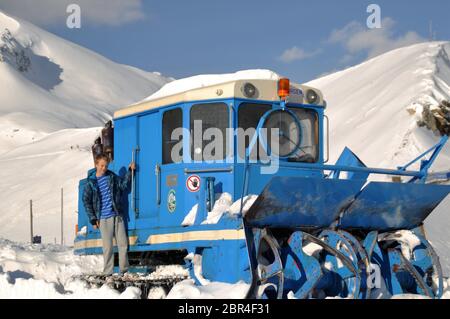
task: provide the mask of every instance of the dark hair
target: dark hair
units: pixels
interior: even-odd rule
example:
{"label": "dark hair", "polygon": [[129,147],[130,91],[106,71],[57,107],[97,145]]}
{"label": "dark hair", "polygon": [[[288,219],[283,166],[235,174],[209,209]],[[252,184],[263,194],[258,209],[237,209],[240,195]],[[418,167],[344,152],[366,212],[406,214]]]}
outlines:
{"label": "dark hair", "polygon": [[99,163],[97,162],[103,159],[104,160],[108,163],[109,163],[109,157],[105,154],[100,154],[96,156],[95,159],[95,164]]}

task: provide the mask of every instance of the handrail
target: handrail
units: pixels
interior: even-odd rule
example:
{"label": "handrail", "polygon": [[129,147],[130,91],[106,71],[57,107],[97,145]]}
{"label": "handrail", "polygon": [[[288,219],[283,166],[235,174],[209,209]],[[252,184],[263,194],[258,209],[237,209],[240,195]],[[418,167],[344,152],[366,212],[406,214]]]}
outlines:
{"label": "handrail", "polygon": [[327,163],[329,160],[330,147],[328,146],[330,145],[329,140],[329,117],[326,115],[324,115],[325,120],[326,118],[327,128],[327,137],[326,142],[327,156],[325,161],[324,159],[324,163]]}
{"label": "handrail", "polygon": [[158,207],[161,203],[161,193],[160,189],[161,177],[161,168],[159,164],[156,164],[155,168],[156,182],[156,200]]}
{"label": "handrail", "polygon": [[[135,173],[137,170],[136,168],[132,173],[132,210],[134,211],[136,219],[138,216],[138,209],[136,206],[136,182]],[[136,163],[135,162],[137,155],[138,150],[139,152],[139,147],[135,147],[137,148],[133,148],[132,155],[132,162]]]}
{"label": "handrail", "polygon": [[280,163],[280,167],[296,169],[302,169],[319,170],[332,171],[336,170],[348,172],[364,172],[372,174],[389,175],[407,176],[418,177],[422,177],[422,173],[418,171],[408,171],[389,169],[385,169],[365,167],[358,167],[338,165],[315,164],[303,163],[295,163],[295,166],[287,166]]}

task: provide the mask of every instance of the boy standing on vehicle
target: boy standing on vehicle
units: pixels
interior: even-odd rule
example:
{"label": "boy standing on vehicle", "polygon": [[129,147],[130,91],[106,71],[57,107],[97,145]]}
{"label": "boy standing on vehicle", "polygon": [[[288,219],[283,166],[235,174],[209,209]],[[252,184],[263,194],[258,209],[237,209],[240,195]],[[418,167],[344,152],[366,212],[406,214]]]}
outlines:
{"label": "boy standing on vehicle", "polygon": [[119,267],[121,273],[125,273],[128,269],[128,259],[127,252],[128,244],[127,233],[124,222],[121,202],[122,192],[126,190],[130,182],[131,176],[135,169],[135,162],[130,163],[127,173],[123,178],[108,170],[108,155],[101,154],[95,157],[95,168],[89,175],[84,188],[83,197],[84,206],[91,224],[93,225],[94,229],[100,228],[103,246],[104,268],[104,275],[112,275],[114,266],[113,249],[113,237],[115,237],[119,252]]}

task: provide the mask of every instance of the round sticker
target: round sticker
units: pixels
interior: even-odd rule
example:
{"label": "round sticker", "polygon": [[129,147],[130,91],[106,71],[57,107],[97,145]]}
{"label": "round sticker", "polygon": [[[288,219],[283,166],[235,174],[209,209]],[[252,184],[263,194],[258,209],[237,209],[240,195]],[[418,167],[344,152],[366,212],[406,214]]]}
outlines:
{"label": "round sticker", "polygon": [[199,191],[200,187],[200,177],[197,175],[192,175],[188,177],[186,181],[186,185],[187,189],[191,192],[195,192]]}
{"label": "round sticker", "polygon": [[168,194],[167,199],[167,207],[169,212],[172,213],[175,211],[176,207],[176,194],[175,190],[171,189]]}

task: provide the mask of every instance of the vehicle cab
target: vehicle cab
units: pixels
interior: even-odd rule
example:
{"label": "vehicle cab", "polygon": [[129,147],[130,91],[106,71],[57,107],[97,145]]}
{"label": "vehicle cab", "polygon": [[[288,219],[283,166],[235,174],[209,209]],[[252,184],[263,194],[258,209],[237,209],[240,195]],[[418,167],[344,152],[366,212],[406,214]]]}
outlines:
{"label": "vehicle cab", "polygon": [[[132,179],[129,192],[123,196],[131,251],[136,251],[185,248],[182,243],[186,241],[221,239],[217,232],[205,239],[194,231],[209,229],[242,229],[242,219],[225,214],[217,221],[205,223],[217,199],[226,194],[233,203],[250,194],[259,194],[274,176],[323,176],[323,171],[319,166],[325,162],[324,142],[324,112],[326,104],[320,91],[307,86],[290,83],[288,79],[245,79],[216,84],[154,99],[150,99],[114,112],[114,141],[113,160],[108,168],[120,176],[124,176],[130,162],[135,161],[137,168]],[[78,229],[87,228],[87,233],[75,238],[75,253],[101,253],[100,233],[89,225],[80,199]],[[244,237],[240,232],[229,236],[243,241]],[[79,189],[81,199],[85,180],[81,180]],[[189,214],[195,216],[189,221]]]}
{"label": "vehicle cab", "polygon": [[245,194],[259,194],[272,176],[322,176],[322,170],[303,170],[298,168],[299,164],[316,165],[324,163],[323,131],[325,102],[320,91],[306,86],[292,84],[286,79],[278,80],[240,80],[201,88],[175,95],[147,101],[118,111],[114,114],[115,135],[114,168],[118,173],[133,159],[137,162],[137,169],[129,207],[136,219],[131,218],[131,225],[138,228],[150,222],[161,227],[179,225],[197,203],[204,216],[212,207],[211,198],[226,192],[232,195],[233,200],[241,198],[244,184],[248,185]]}

